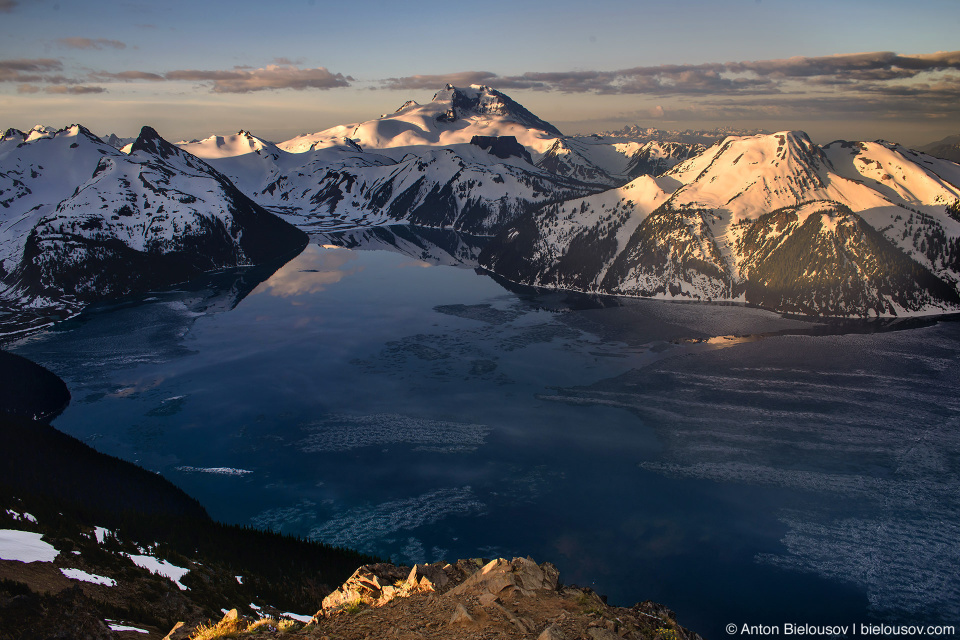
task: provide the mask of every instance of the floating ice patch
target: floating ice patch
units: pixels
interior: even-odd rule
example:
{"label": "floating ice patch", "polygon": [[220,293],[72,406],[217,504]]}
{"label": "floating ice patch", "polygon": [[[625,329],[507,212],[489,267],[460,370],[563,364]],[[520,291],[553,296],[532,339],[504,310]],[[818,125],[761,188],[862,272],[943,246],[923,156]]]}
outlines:
{"label": "floating ice patch", "polygon": [[152,556],[125,554],[138,566],[147,570],[156,575],[161,575],[168,578],[176,584],[180,590],[187,590],[189,589],[178,581],[189,572],[189,569],[176,566],[164,560],[160,560]]}
{"label": "floating ice patch", "polygon": [[475,320],[489,324],[498,325],[509,323],[522,316],[523,312],[515,308],[503,310],[494,307],[488,303],[472,305],[456,304],[435,306],[434,310],[440,313]]}
{"label": "floating ice patch", "polygon": [[18,561],[26,563],[33,562],[52,562],[59,553],[53,546],[41,539],[42,534],[15,530],[0,530],[0,559]]}
{"label": "floating ice patch", "polygon": [[113,587],[117,584],[115,580],[110,578],[88,573],[79,569],[67,569],[61,568],[60,570],[63,575],[69,579],[82,581],[90,583]]}
{"label": "floating ice patch", "polygon": [[185,303],[181,301],[171,301],[164,304],[171,309],[182,314],[186,317],[190,318],[203,316],[205,314],[201,312],[196,312],[189,309]]}
{"label": "floating ice patch", "polygon": [[250,519],[259,528],[279,532],[285,527],[295,526],[306,520],[312,520],[316,518],[315,503],[309,500],[302,500],[296,505],[292,507],[268,509]]}
{"label": "floating ice patch", "polygon": [[297,444],[301,451],[308,453],[327,451],[344,451],[357,448],[395,444],[417,445],[417,449],[444,453],[473,451],[485,443],[485,438],[491,429],[487,425],[425,419],[395,414],[374,414],[361,416],[336,415],[302,426],[310,434]]}
{"label": "floating ice patch", "polygon": [[352,509],[329,520],[321,526],[310,530],[308,538],[339,546],[344,546],[367,551],[375,551],[377,542],[393,533],[403,530],[412,530],[424,525],[432,524],[451,516],[463,516],[482,512],[485,505],[475,497],[470,486],[465,487],[441,489],[415,497]]}
{"label": "floating ice patch", "polygon": [[175,468],[178,471],[186,473],[205,473],[218,475],[235,476],[243,476],[252,473],[252,471],[243,469],[224,467],[201,468],[190,466],[180,466]]}

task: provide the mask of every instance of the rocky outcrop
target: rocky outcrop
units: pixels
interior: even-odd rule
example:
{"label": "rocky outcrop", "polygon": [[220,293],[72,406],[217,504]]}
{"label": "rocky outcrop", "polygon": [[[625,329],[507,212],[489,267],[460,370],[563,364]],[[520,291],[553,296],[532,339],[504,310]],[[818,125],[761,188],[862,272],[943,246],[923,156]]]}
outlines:
{"label": "rocky outcrop", "polygon": [[347,640],[376,637],[451,639],[482,638],[535,638],[539,640],[571,640],[582,638],[594,640],[674,638],[681,640],[701,640],[699,635],[677,624],[675,614],[662,605],[646,602],[627,608],[611,606],[590,589],[561,585],[557,568],[549,562],[539,564],[530,558],[498,559],[487,562],[477,559],[415,566],[411,569],[387,564],[362,565],[341,587],[324,599],[322,608],[303,632],[313,637],[341,638]]}
{"label": "rocky outcrop", "polygon": [[522,158],[532,163],[531,156],[524,146],[519,143],[515,136],[484,136],[476,135],[471,139],[470,144],[474,145],[486,150],[491,154],[499,158],[504,159],[511,157],[517,157]]}

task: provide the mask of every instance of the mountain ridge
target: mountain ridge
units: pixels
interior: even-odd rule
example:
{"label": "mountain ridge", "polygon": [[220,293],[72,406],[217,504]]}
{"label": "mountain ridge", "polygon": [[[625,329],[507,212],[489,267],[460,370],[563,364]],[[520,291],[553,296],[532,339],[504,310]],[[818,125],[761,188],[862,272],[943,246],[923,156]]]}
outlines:
{"label": "mountain ridge", "polygon": [[279,219],[246,197],[224,176],[202,160],[165,141],[151,127],[144,127],[128,154],[115,150],[80,125],[73,126],[0,147],[0,197],[3,207],[0,229],[0,298],[9,314],[25,316],[4,323],[30,325],[48,315],[70,316],[89,302],[180,282],[205,271],[266,262],[287,256],[306,245],[307,235]]}
{"label": "mountain ridge", "polygon": [[[207,173],[233,203],[248,198],[303,230],[327,232],[388,224],[407,223],[497,237],[482,253],[485,268],[520,283],[605,294],[745,302],[792,313],[843,315],[888,315],[946,313],[957,310],[954,292],[960,282],[960,166],[889,142],[835,142],[818,146],[801,130],[726,136],[709,146],[657,139],[663,132],[633,127],[603,135],[568,137],[499,91],[480,85],[463,88],[447,85],[425,106],[409,100],[392,114],[272,144],[246,131],[172,146],[154,133],[132,144],[126,157],[101,142],[94,151],[105,158],[89,181],[109,183],[127,200],[145,196],[131,185],[146,178],[118,168],[145,152],[174,165],[169,175]],[[30,201],[33,175],[1,161],[23,147],[57,140],[61,133],[39,126],[27,133],[8,130],[0,144],[0,204]],[[786,271],[773,265],[800,250],[794,245],[799,237],[821,272],[793,275],[821,292],[815,300],[779,279]],[[7,287],[28,275],[21,269],[12,279],[11,238],[24,237],[24,227],[43,218],[42,206],[0,229],[0,264]],[[51,189],[61,195],[60,207],[97,207],[87,196],[92,186],[73,168]],[[782,237],[776,250],[749,235],[751,227]],[[809,222],[803,206],[818,202],[832,213]],[[776,281],[788,298],[762,292]],[[776,212],[780,222],[772,227],[760,218]],[[844,264],[827,264],[817,252],[824,251]],[[96,138],[84,129],[84,146],[97,146]],[[843,274],[859,283],[846,288],[837,279]],[[900,269],[896,274],[881,274],[881,265]],[[803,217],[803,225],[785,221],[789,216]],[[902,292],[892,291],[893,282],[908,288]],[[37,309],[53,307],[37,298]],[[811,284],[821,276],[834,283]],[[765,272],[764,285],[751,281]]]}
{"label": "mountain ridge", "polygon": [[[480,255],[483,267],[519,283],[618,295],[748,302],[779,311],[817,315],[893,315],[956,312],[960,230],[948,207],[960,200],[960,167],[886,143],[833,143],[820,148],[805,133],[788,131],[767,135],[729,138],[653,179],[642,177],[621,188],[545,209],[501,233]],[[860,280],[856,292],[843,290],[838,274],[820,262],[826,281],[812,286],[817,274],[795,274],[786,299],[766,292],[773,280],[758,281],[760,244],[743,241],[749,229],[757,224],[784,241],[800,229],[783,222],[768,228],[762,216],[815,202],[834,209],[850,226],[822,225],[811,237],[808,226],[805,248],[797,254],[816,260],[821,250],[848,265],[851,251],[869,235],[870,264],[862,263],[846,276]],[[811,303],[803,287],[820,287],[821,297]],[[882,274],[879,264],[896,265],[897,273]],[[908,287],[904,292],[891,290],[894,280]],[[768,250],[765,260],[784,260]],[[925,231],[914,229],[922,221]]]}

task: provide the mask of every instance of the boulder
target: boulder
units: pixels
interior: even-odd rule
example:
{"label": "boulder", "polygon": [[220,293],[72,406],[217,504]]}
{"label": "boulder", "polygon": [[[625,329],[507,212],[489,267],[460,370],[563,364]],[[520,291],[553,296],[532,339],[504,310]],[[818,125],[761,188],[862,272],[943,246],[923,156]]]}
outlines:
{"label": "boulder", "polygon": [[551,624],[545,628],[538,637],[537,640],[565,640],[565,637],[559,627],[555,624]]}
{"label": "boulder", "polygon": [[458,603],[449,622],[450,625],[470,625],[475,623],[475,620],[463,605]]}
{"label": "boulder", "polygon": [[547,562],[540,565],[530,558],[515,558],[511,561],[501,558],[490,562],[448,593],[456,596],[467,595],[478,596],[487,593],[497,596],[508,596],[518,591],[523,595],[530,595],[541,590],[557,590],[559,573],[555,566]]}
{"label": "boulder", "polygon": [[380,606],[396,597],[398,589],[404,584],[410,573],[406,568],[384,563],[361,565],[341,587],[324,598],[319,614],[326,615],[359,601],[370,606]]}
{"label": "boulder", "polygon": [[408,592],[417,591],[437,591],[448,584],[450,581],[450,577],[444,569],[436,564],[430,565],[418,565],[413,566],[404,585]]}

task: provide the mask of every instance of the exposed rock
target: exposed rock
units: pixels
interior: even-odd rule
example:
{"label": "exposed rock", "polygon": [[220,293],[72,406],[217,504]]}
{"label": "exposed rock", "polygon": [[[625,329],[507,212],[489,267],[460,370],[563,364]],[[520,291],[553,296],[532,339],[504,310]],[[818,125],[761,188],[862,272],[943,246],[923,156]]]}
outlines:
{"label": "exposed rock", "polygon": [[412,572],[408,572],[406,568],[384,563],[378,563],[360,566],[354,573],[340,588],[324,598],[320,611],[317,616],[326,615],[358,602],[373,606],[380,606],[393,599],[397,593],[399,587]]}
{"label": "exposed rock", "polygon": [[532,163],[532,159],[525,147],[518,142],[515,136],[484,136],[474,135],[469,143],[486,150],[491,154],[499,158],[504,159],[511,157],[520,157]]}
{"label": "exposed rock", "polygon": [[565,637],[560,629],[555,624],[551,624],[545,628],[541,634],[539,635],[537,640],[565,640]]}
{"label": "exposed rock", "polygon": [[451,595],[480,595],[486,593],[497,595],[508,595],[514,590],[519,590],[524,595],[530,595],[537,590],[557,590],[559,573],[554,565],[547,563],[539,565],[530,558],[515,558],[512,562],[502,558],[490,562],[479,571],[451,591]]}
{"label": "exposed rock", "polygon": [[497,601],[497,595],[490,593],[485,593],[478,596],[478,600],[482,606],[487,607],[492,607]]}
{"label": "exposed rock", "polygon": [[443,569],[435,565],[415,565],[411,570],[404,585],[408,590],[435,591],[443,587],[450,582],[450,578]]}
{"label": "exposed rock", "polygon": [[[324,600],[325,607],[303,633],[312,638],[336,638],[340,640],[364,640],[368,638],[429,638],[433,640],[488,640],[523,637],[541,640],[567,640],[578,638],[589,640],[664,640],[703,640],[700,636],[678,625],[672,612],[664,606],[649,602],[638,604],[631,609],[610,606],[589,588],[560,587],[558,570],[550,563],[539,564],[529,558],[500,559],[487,562],[476,559],[416,566],[411,569],[389,565],[369,565],[362,567],[336,592]],[[350,603],[362,598],[368,606],[362,609],[340,606],[327,609],[327,605],[336,602]]]}
{"label": "exposed rock", "polygon": [[474,624],[476,621],[462,604],[457,604],[453,614],[449,622],[450,625],[465,625]]}
{"label": "exposed rock", "polygon": [[162,640],[172,640],[176,637],[175,634],[185,626],[185,623],[181,621],[178,621]]}
{"label": "exposed rock", "polygon": [[620,640],[619,636],[611,631],[604,628],[593,627],[587,630],[588,635],[594,640]]}

